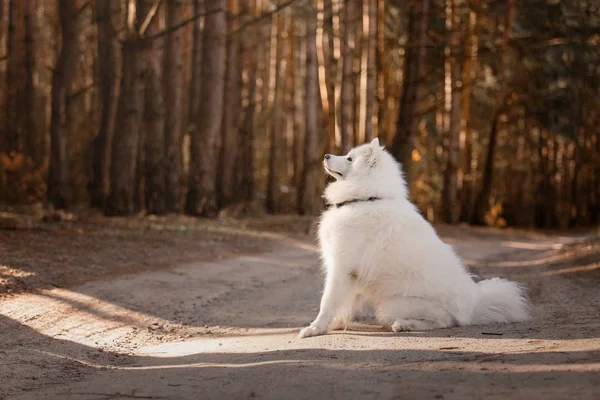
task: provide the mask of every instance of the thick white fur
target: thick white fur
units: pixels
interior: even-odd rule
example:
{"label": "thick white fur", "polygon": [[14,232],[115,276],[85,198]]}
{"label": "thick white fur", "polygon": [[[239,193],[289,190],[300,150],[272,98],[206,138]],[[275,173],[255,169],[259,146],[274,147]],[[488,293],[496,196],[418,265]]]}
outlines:
{"label": "thick white fur", "polygon": [[344,156],[328,156],[324,161],[325,170],[337,179],[325,189],[325,198],[331,205],[357,199],[380,198],[374,201],[353,202],[338,208],[332,207],[322,215],[319,230],[319,238],[326,279],[319,313],[315,320],[298,334],[301,338],[324,334],[330,329],[345,327],[355,313],[358,299],[369,301],[375,309],[378,320],[395,331],[422,330],[478,324],[518,322],[530,318],[530,306],[523,287],[516,283],[497,278],[475,282],[452,248],[441,240],[432,227],[421,215],[409,200],[405,181],[399,163],[374,140],[370,143],[357,147]]}

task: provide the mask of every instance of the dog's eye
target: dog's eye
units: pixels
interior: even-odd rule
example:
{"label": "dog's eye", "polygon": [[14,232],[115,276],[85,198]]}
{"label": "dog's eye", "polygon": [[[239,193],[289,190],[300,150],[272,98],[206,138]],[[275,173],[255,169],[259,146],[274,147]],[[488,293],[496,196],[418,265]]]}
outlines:
{"label": "dog's eye", "polygon": [[351,162],[353,160],[351,159],[353,158],[349,157],[346,159]]}

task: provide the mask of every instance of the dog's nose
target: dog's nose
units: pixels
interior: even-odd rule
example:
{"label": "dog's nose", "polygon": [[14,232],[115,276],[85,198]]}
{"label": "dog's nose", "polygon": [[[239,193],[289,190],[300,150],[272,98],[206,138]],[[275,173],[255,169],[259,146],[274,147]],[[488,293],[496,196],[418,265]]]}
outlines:
{"label": "dog's nose", "polygon": [[332,156],[329,154],[325,154],[324,158],[327,159],[328,159]]}

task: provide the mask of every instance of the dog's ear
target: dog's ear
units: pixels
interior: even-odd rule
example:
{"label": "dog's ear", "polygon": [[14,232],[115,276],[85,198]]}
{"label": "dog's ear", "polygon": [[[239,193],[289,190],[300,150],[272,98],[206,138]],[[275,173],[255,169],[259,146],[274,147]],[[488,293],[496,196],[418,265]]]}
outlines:
{"label": "dog's ear", "polygon": [[378,162],[381,156],[381,153],[383,149],[383,146],[381,146],[380,147],[378,138],[374,138],[370,143],[370,150],[366,158],[367,164],[370,168],[373,168]]}
{"label": "dog's ear", "polygon": [[375,149],[380,151],[385,149],[385,146],[381,145],[380,146],[379,140],[378,138],[374,138],[370,143],[371,146]]}

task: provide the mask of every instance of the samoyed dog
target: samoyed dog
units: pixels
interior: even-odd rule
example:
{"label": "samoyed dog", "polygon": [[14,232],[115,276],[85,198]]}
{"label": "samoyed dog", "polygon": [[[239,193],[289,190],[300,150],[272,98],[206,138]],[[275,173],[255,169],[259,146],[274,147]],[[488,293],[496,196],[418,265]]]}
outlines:
{"label": "samoyed dog", "polygon": [[324,196],[331,207],[322,215],[319,227],[319,239],[326,278],[318,315],[310,325],[300,331],[299,336],[303,338],[325,334],[330,329],[345,328],[352,318],[358,305],[364,301],[370,303],[375,310],[378,321],[394,331],[428,330],[446,327],[524,321],[530,318],[530,305],[523,287],[516,283],[498,278],[483,280],[476,283],[452,248],[441,240],[432,227],[420,214],[408,198],[407,186],[399,165],[390,154],[379,145],[378,138],[371,142],[354,148],[345,156],[326,155],[323,164],[325,171],[337,180],[327,186]]}

